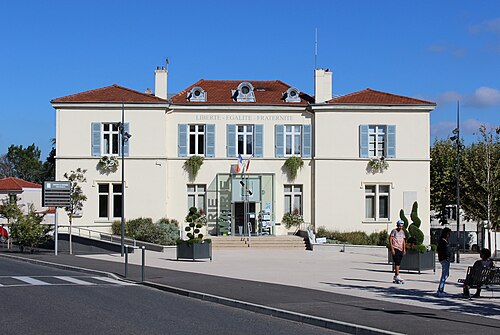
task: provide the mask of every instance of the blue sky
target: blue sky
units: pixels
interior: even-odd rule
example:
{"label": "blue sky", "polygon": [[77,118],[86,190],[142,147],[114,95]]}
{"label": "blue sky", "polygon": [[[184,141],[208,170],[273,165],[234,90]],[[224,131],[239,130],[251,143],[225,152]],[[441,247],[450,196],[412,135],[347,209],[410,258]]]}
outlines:
{"label": "blue sky", "polygon": [[0,155],[12,144],[27,146],[33,142],[42,149],[43,160],[51,148],[50,139],[55,137],[55,113],[50,104],[51,99],[116,83],[120,85],[141,91],[154,86],[154,69],[169,57],[169,92],[178,92],[200,79],[270,80],[279,79],[313,95],[314,43],[315,28],[319,29],[317,66],[333,69],[333,94],[340,95],[368,88],[434,101],[439,105],[431,115],[431,138],[448,136],[456,123],[456,100],[460,100],[462,133],[468,141],[473,140],[480,124],[495,126],[500,125],[500,2],[487,0],[465,1],[269,1],[159,1],[0,1],[0,121]]}

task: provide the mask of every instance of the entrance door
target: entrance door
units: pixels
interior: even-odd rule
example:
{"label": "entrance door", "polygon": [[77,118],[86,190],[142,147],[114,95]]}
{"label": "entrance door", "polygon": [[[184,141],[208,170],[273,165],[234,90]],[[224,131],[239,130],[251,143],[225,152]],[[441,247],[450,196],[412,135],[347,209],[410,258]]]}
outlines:
{"label": "entrance door", "polygon": [[[245,226],[245,202],[234,202],[234,227],[233,231],[235,236],[248,235],[248,226],[249,225]],[[248,202],[248,212],[247,214],[248,222],[250,222],[251,231],[249,232],[252,234],[256,234],[256,208],[256,202]]]}

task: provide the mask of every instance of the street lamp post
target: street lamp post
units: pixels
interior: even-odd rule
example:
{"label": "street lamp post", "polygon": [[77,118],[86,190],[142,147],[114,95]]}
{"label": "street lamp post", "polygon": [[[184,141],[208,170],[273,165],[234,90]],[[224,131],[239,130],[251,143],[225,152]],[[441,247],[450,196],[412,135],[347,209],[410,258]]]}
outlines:
{"label": "street lamp post", "polygon": [[121,123],[119,123],[119,127],[121,147],[121,186],[122,190],[121,205],[121,255],[123,258],[125,251],[124,243],[125,229],[125,186],[124,175],[125,171],[124,166],[124,150],[125,144],[131,136],[125,129],[124,114],[124,104],[122,100]]}
{"label": "street lamp post", "polygon": [[[457,151],[456,174],[456,219],[457,223],[456,238],[457,253],[456,254],[456,263],[460,263],[459,243],[460,223],[460,145],[461,147],[460,139],[459,116],[459,103],[457,100],[457,127],[453,131],[454,136],[450,137],[450,141],[451,140],[456,142]],[[463,237],[465,240],[465,231]]]}

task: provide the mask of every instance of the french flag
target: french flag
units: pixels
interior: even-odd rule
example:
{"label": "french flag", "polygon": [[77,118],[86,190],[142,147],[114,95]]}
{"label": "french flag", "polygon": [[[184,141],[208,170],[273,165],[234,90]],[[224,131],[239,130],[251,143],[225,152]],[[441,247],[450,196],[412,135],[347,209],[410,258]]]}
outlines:
{"label": "french flag", "polygon": [[236,166],[236,172],[238,173],[242,171],[243,169],[243,159],[241,155],[242,154],[238,154],[238,164]]}
{"label": "french flag", "polygon": [[246,163],[245,170],[246,173],[249,169],[251,159],[255,156],[252,154],[248,159]]}

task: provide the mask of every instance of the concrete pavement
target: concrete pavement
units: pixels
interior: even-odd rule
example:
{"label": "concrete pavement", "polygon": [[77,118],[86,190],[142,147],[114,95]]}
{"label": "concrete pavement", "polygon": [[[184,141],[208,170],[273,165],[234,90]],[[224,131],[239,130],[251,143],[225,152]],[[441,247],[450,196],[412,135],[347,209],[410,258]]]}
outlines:
{"label": "concrete pavement", "polygon": [[[263,249],[241,248],[214,249],[214,261],[176,261],[174,247],[163,253],[146,252],[146,280],[153,285],[161,285],[170,290],[178,289],[181,294],[196,292],[210,296],[207,300],[223,299],[288,311],[298,314],[364,326],[368,329],[382,329],[400,333],[419,334],[424,332],[457,333],[480,332],[488,335],[500,332],[500,291],[483,290],[483,299],[467,300],[460,298],[461,288],[455,281],[464,276],[466,267],[474,262],[478,255],[462,255],[460,264],[452,263],[451,273],[446,290],[452,295],[446,299],[433,297],[439,280],[439,265],[435,275],[431,270],[420,274],[401,274],[407,280],[405,285],[392,284],[391,266],[387,264],[387,253],[385,249],[374,249],[362,252],[340,252],[333,250],[314,252],[291,249]],[[52,262],[124,275],[123,258],[116,254],[79,256],[43,254],[22,255],[31,259]],[[140,281],[141,252],[130,255],[129,278]]]}

